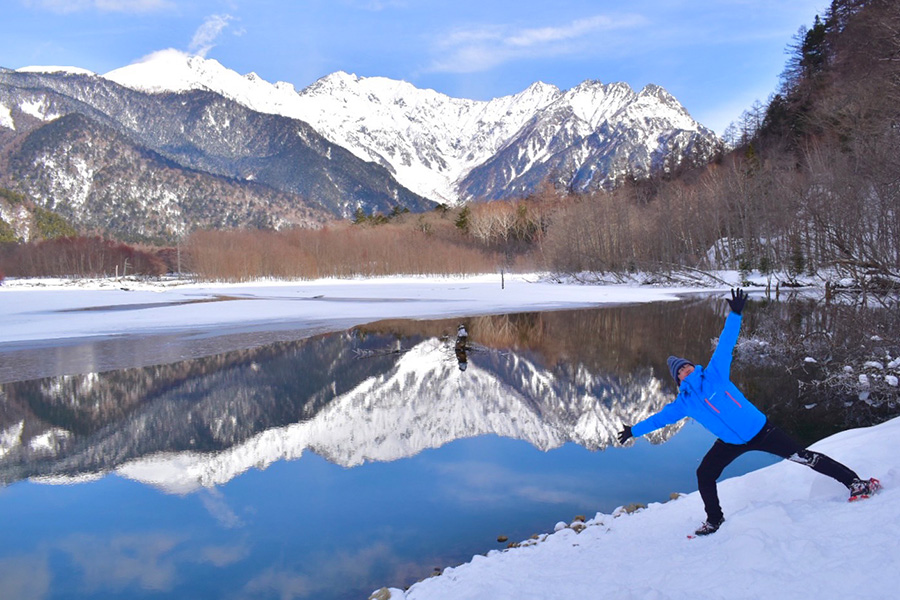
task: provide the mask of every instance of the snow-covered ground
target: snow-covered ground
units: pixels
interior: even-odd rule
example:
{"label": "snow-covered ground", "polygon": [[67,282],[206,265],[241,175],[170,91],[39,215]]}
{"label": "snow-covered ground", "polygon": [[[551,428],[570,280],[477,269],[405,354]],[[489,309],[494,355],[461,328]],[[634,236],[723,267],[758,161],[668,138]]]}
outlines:
{"label": "snow-covered ground", "polygon": [[59,280],[6,280],[0,288],[0,345],[11,344],[21,347],[59,343],[74,338],[200,333],[212,336],[254,331],[289,330],[310,333],[336,331],[377,320],[396,318],[433,318],[586,307],[607,304],[671,300],[682,294],[698,292],[698,288],[665,288],[620,285],[598,286],[543,281],[536,275],[506,275],[502,283],[500,274],[450,278],[390,277],[377,279],[327,280],[241,284],[207,284],[171,281]]}
{"label": "snow-covered ground", "polygon": [[750,599],[769,598],[804,599],[896,599],[900,585],[900,450],[900,417],[874,427],[845,431],[811,446],[856,469],[862,477],[879,477],[885,489],[868,500],[849,503],[845,487],[807,468],[785,461],[720,483],[720,496],[727,520],[717,533],[706,538],[687,539],[687,535],[705,518],[698,492],[633,513],[596,514],[581,531],[558,524],[558,531],[507,550],[495,550],[412,586],[409,590],[381,589],[371,595],[379,600],[551,599]]}
{"label": "snow-covered ground", "polygon": [[[377,590],[373,598],[418,600],[600,598],[632,599],[705,598],[895,598],[900,584],[900,469],[900,418],[877,426],[840,433],[812,446],[857,470],[863,477],[878,476],[886,488],[870,500],[849,504],[842,485],[788,461],[722,483],[719,488],[727,520],[721,531],[708,538],[685,538],[703,519],[702,503],[696,493],[630,514],[596,515],[578,532],[571,526],[508,550],[493,551],[404,590]],[[93,281],[5,281],[0,288],[0,350],[58,345],[74,339],[168,334],[213,336],[253,331],[291,330],[299,335],[338,330],[385,318],[431,318],[569,308],[673,299],[699,289],[621,285],[593,286],[538,281],[536,276],[507,276],[502,289],[499,275],[461,278],[388,278],[373,280],[336,280],[219,285],[177,282]],[[736,273],[723,280],[736,283]]]}

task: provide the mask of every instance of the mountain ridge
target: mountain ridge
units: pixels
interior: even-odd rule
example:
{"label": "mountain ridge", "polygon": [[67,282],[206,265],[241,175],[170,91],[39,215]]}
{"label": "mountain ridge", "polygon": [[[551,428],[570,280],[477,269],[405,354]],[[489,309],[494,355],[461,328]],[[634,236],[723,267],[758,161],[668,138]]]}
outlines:
{"label": "mountain ridge", "polygon": [[[606,175],[593,183],[594,187],[610,186],[631,172],[644,176],[662,168],[662,162],[648,159],[655,152],[672,151],[657,139],[666,131],[686,132],[701,148],[690,158],[698,162],[708,161],[722,146],[715,133],[696,122],[674,97],[657,84],[648,84],[637,93],[624,82],[606,84],[589,79],[566,91],[539,81],[519,93],[487,100],[455,98],[430,89],[421,89],[408,82],[381,77],[360,77],[340,70],[323,77],[298,92],[286,82],[269,83],[253,73],[242,76],[214,61],[170,50],[156,53],[143,61],[109,72],[104,76],[126,87],[153,92],[205,89],[219,93],[254,110],[291,117],[306,122],[331,141],[346,148],[362,159],[375,162],[389,169],[401,184],[425,197],[450,203],[481,198],[494,199],[520,195],[529,186],[511,185],[523,174],[519,163],[514,175],[509,163],[505,164],[506,176],[480,174],[477,169],[511,146],[520,146],[516,152],[529,152],[519,142],[520,132],[535,120],[560,131],[569,126],[575,130],[568,136],[556,135],[557,149],[552,154],[534,158],[530,167],[552,158],[552,167],[540,169],[523,181],[538,182],[565,167],[565,185],[590,190],[592,185],[574,176],[584,165],[575,156],[591,157],[598,152],[584,151],[582,139],[605,126],[615,130],[619,116],[628,118],[630,127],[649,128],[635,143],[654,147],[636,156],[630,148],[616,153],[623,160],[600,162]],[[571,106],[576,125],[559,119],[559,112]],[[619,145],[627,141],[621,136],[612,140]],[[563,150],[565,157],[553,157]]]}
{"label": "mountain ridge", "polygon": [[[362,362],[353,350],[355,336],[347,333],[288,345],[283,353],[277,349],[245,352],[210,360],[211,373],[199,366],[194,373],[176,365],[40,380],[6,387],[11,411],[0,423],[0,480],[7,484],[25,477],[50,482],[63,482],[113,471],[172,493],[186,493],[205,486],[221,485],[251,468],[264,468],[278,461],[296,459],[308,450],[348,469],[372,461],[394,461],[471,436],[496,435],[526,441],[545,451],[571,441],[595,450],[613,444],[622,423],[643,419],[671,400],[662,382],[650,372],[625,377],[582,369],[568,374],[518,353],[489,350],[473,354],[466,372],[459,371],[451,346],[437,338],[422,339],[401,353],[377,354]],[[33,418],[23,398],[39,398],[49,406],[64,402],[73,394],[79,398],[76,404],[92,415],[98,405],[110,413],[108,419],[65,428]],[[315,382],[296,369],[299,360],[320,360]],[[177,373],[178,380],[165,384],[146,374],[158,371]],[[668,439],[678,427],[651,435],[655,443]]]}
{"label": "mountain ridge", "polygon": [[[99,76],[64,72],[49,74],[28,70],[21,72],[7,70],[0,72],[0,178],[6,186],[31,197],[45,207],[69,201],[65,195],[54,194],[35,184],[36,180],[64,176],[35,164],[20,163],[21,169],[14,171],[4,164],[28,136],[68,114],[79,113],[90,119],[98,129],[106,126],[143,151],[153,152],[204,177],[223,177],[270,188],[263,205],[271,204],[279,194],[293,196],[288,203],[317,212],[324,209],[334,217],[349,217],[360,207],[368,212],[387,211],[399,204],[414,210],[426,210],[435,204],[400,186],[385,168],[359,160],[347,150],[326,140],[306,123],[278,115],[259,113],[206,89],[151,95],[126,88]],[[155,237],[173,239],[180,229],[188,230],[203,225],[203,221],[186,220],[177,227],[169,227],[153,232]],[[239,218],[227,220],[224,226],[256,226],[252,222]],[[97,183],[86,172],[78,186],[91,188]],[[101,225],[94,218],[77,223],[90,230]],[[211,210],[228,213],[227,199]],[[127,185],[131,177],[123,172],[117,183]],[[90,165],[93,172],[105,170],[106,164]],[[111,233],[128,237],[129,232],[115,229]],[[152,216],[152,208],[144,206],[144,216]],[[293,220],[286,225],[305,225],[304,221]],[[179,200],[188,200],[176,189]]]}
{"label": "mountain ridge", "polygon": [[[143,231],[121,226],[107,231],[128,239],[174,239],[197,227],[309,226],[311,213],[323,209],[338,219],[404,208],[418,212],[443,204],[526,197],[546,182],[577,193],[610,189],[633,177],[639,179],[712,160],[723,148],[714,133],[695,121],[681,104],[662,87],[650,83],[638,92],[623,82],[607,83],[589,79],[566,91],[539,81],[518,93],[489,100],[466,100],[383,77],[361,77],[338,70],[298,91],[288,82],[270,83],[255,73],[241,75],[213,60],[169,49],[101,76],[76,67],[26,67],[18,70],[0,69],[0,184],[31,197],[44,208],[71,203],[66,190],[79,188],[96,197],[106,194],[93,177],[98,173],[117,172],[116,190],[128,189],[130,176],[122,168],[92,161],[86,146],[81,146],[84,169],[54,170],[58,163],[19,161],[15,173],[6,164],[33,131],[73,112],[87,116],[98,140],[107,126],[140,153],[154,153],[207,180],[205,188],[220,188],[218,177],[272,189],[255,201],[254,214],[261,214],[271,204],[271,219],[235,213],[225,200],[209,208],[224,218],[159,218],[159,214],[175,214],[186,199],[176,186],[167,193],[167,202],[143,203],[140,196],[156,194],[154,190],[133,189],[131,216],[157,222],[157,228]],[[87,230],[103,228],[103,214],[85,214],[74,224]],[[283,210],[285,203],[306,207],[307,217],[296,219]],[[294,197],[286,203],[280,193]]]}

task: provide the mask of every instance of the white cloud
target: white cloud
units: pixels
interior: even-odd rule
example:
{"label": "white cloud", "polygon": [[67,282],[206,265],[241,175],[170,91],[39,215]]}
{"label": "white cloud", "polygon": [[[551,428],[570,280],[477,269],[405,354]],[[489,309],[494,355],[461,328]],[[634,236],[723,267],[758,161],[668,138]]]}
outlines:
{"label": "white cloud", "polygon": [[459,73],[485,71],[512,60],[537,56],[555,56],[574,53],[579,50],[581,42],[590,40],[590,36],[621,29],[636,27],[645,23],[645,19],[637,15],[626,15],[615,17],[597,15],[575,20],[560,26],[518,29],[502,25],[485,25],[452,31],[439,41],[435,49],[438,56],[428,70],[435,72],[455,72]]}
{"label": "white cloud", "polygon": [[273,595],[284,600],[291,600],[306,597],[312,594],[316,588],[315,583],[309,576],[271,567],[264,572],[249,581],[244,587],[242,596],[252,597],[269,596]]}
{"label": "white cloud", "polygon": [[373,574],[381,572],[386,568],[399,572],[414,572],[421,577],[421,566],[400,562],[391,547],[383,543],[376,543],[371,546],[313,555],[305,560],[302,573],[291,569],[285,569],[274,565],[249,581],[242,590],[235,595],[239,598],[279,597],[284,600],[290,600],[315,596],[324,590],[363,586],[371,582]]}
{"label": "white cloud", "polygon": [[442,463],[435,466],[442,474],[442,481],[445,488],[444,495],[465,503],[485,505],[506,503],[514,496],[525,501],[552,504],[564,504],[589,505],[596,504],[597,500],[585,484],[583,479],[561,475],[543,475],[541,482],[535,482],[533,474],[523,473],[498,465],[475,461],[464,461],[456,463]]}
{"label": "white cloud", "polygon": [[72,561],[81,568],[88,591],[103,589],[120,589],[136,584],[145,590],[164,592],[170,591],[175,582],[176,568],[171,552],[181,541],[177,537],[161,534],[124,535],[107,539],[95,536],[75,535],[59,543],[59,548],[70,555]]}
{"label": "white cloud", "polygon": [[206,18],[203,23],[194,34],[189,46],[189,50],[196,55],[203,57],[215,46],[217,40],[228,25],[235,18],[225,13],[224,15],[212,15]]}
{"label": "white cloud", "polygon": [[607,16],[598,15],[593,17],[576,20],[563,27],[548,27],[523,30],[510,37],[506,41],[510,46],[527,47],[576,38],[586,35],[599,30],[616,28],[625,25],[625,23],[617,23]]}
{"label": "white cloud", "polygon": [[209,513],[224,527],[229,529],[243,526],[243,522],[240,518],[228,505],[222,493],[218,490],[214,488],[205,488],[203,492],[200,496],[201,501]]}
{"label": "white cloud", "polygon": [[250,554],[249,549],[243,546],[210,546],[200,549],[196,556],[198,562],[210,564],[216,567],[221,568],[227,567],[236,563],[246,558]]}
{"label": "white cloud", "polygon": [[49,596],[51,585],[51,575],[46,556],[32,555],[23,555],[0,559],[0,598],[14,598],[20,600],[42,600]]}
{"label": "white cloud", "polygon": [[59,13],[70,13],[91,10],[97,10],[103,12],[138,13],[147,13],[175,8],[175,3],[170,0],[25,0],[26,6],[39,8]]}

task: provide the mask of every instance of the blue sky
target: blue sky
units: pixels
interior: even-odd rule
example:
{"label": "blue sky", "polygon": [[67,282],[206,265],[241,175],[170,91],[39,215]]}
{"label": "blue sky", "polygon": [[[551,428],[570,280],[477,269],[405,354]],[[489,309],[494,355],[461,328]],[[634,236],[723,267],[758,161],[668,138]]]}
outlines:
{"label": "blue sky", "polygon": [[129,64],[155,51],[172,48],[211,58],[240,73],[255,72],[268,81],[289,81],[299,90],[332,71],[342,70],[362,76],[382,76],[403,80],[453,96],[484,100],[521,91],[538,79],[566,90],[587,79],[609,82],[625,81],[637,90],[651,82],[662,86],[680,100],[696,119],[720,133],[757,99],[764,101],[776,88],[787,57],[785,50],[800,26],[807,26],[828,6],[828,0],[696,0],[632,0],[628,2],[600,0],[293,0],[6,0],[2,9],[0,66],[12,68],[35,65],[77,66],[101,73]]}

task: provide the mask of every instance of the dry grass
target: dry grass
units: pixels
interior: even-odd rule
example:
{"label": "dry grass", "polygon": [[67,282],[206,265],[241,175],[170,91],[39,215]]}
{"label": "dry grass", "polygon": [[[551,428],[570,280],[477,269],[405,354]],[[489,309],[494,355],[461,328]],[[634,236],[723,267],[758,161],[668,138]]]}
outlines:
{"label": "dry grass", "polygon": [[257,231],[197,232],[191,235],[187,243],[187,254],[190,268],[198,278],[225,281],[242,281],[259,278],[289,278],[312,279],[326,277],[382,276],[391,274],[454,275],[496,271],[502,261],[502,256],[465,245],[464,239],[453,240],[447,235],[438,235],[399,223],[371,226],[363,226],[340,223],[319,230],[299,229],[281,232]]}

